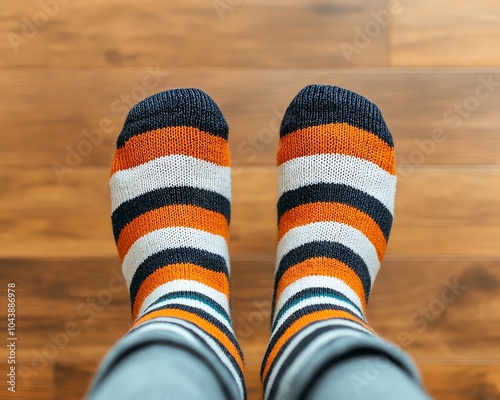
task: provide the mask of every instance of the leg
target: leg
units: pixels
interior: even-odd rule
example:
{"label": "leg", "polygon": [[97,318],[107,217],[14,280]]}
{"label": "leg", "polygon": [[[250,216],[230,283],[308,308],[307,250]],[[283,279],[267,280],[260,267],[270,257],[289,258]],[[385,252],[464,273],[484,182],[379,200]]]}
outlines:
{"label": "leg", "polygon": [[[279,168],[279,195],[278,208],[279,228],[271,339],[262,365],[262,375],[266,399],[302,399],[301,395],[326,367],[361,351],[370,354],[383,354],[414,381],[418,383],[418,375],[412,362],[400,350],[379,338],[366,319],[366,308],[372,286],[384,255],[392,223],[396,182],[393,141],[381,114],[376,106],[361,96],[338,87],[324,86],[309,86],[299,93],[288,108],[282,123],[277,161]],[[387,394],[398,390],[397,383],[387,388]]]}
{"label": "leg", "polygon": [[[208,95],[197,89],[177,89],[152,96],[133,107],[118,138],[110,179],[113,230],[124,275],[130,291],[133,325],[127,336],[120,341],[105,359],[94,381],[90,398],[99,398],[99,391],[119,383],[125,394],[141,385],[143,390],[150,390],[149,385],[159,388],[178,386],[176,382],[187,382],[196,387],[196,379],[207,380],[215,393],[222,390],[228,399],[243,399],[246,395],[243,377],[243,357],[234,334],[230,314],[228,235],[230,212],[230,161],[227,124],[218,107]],[[169,370],[172,376],[163,382],[151,380],[149,376],[164,377]],[[136,374],[136,381],[125,379]],[[179,398],[193,398],[189,394]]]}

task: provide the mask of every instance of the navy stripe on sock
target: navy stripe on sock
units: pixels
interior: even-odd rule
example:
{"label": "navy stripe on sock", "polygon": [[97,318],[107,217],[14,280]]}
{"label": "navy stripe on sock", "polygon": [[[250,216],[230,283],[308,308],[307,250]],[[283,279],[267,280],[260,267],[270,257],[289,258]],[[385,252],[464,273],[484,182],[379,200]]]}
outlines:
{"label": "navy stripe on sock", "polygon": [[319,202],[335,202],[345,204],[364,212],[372,218],[380,227],[387,242],[390,232],[393,218],[391,212],[376,198],[362,191],[347,185],[339,184],[335,184],[319,183],[298,188],[284,193],[278,201],[278,220],[288,211],[300,205]]}
{"label": "navy stripe on sock", "polygon": [[334,259],[344,263],[350,267],[359,277],[363,285],[366,301],[368,301],[371,288],[371,277],[367,266],[361,257],[348,247],[340,243],[324,241],[314,241],[302,245],[291,250],[281,259],[276,273],[273,300],[274,305],[277,288],[282,277],[287,270],[297,264],[312,258],[323,257]]}
{"label": "navy stripe on sock", "polygon": [[145,312],[147,313],[153,309],[158,304],[164,301],[174,299],[190,299],[200,301],[214,309],[226,319],[231,324],[231,319],[224,308],[218,303],[212,299],[198,292],[190,291],[176,291],[164,295],[160,297],[154,302],[146,308]]}
{"label": "navy stripe on sock", "polygon": [[305,289],[298,292],[287,300],[283,306],[281,307],[279,312],[276,316],[274,322],[271,327],[271,331],[275,328],[277,323],[283,314],[290,308],[296,305],[301,301],[308,299],[319,297],[326,297],[335,298],[349,304],[349,305],[358,310],[361,317],[363,314],[362,310],[354,303],[350,299],[340,292],[329,288],[321,287],[311,287],[306,289]]}
{"label": "navy stripe on sock", "polygon": [[124,227],[142,214],[155,209],[170,205],[192,205],[200,207],[223,214],[229,224],[230,218],[230,201],[222,195],[208,190],[187,186],[175,187],[163,188],[151,191],[121,204],[112,214],[113,233],[116,241],[118,241],[119,236]]}
{"label": "navy stripe on sock", "polygon": [[280,138],[295,131],[309,127],[335,123],[346,123],[374,134],[393,148],[393,141],[390,132],[378,107],[367,99],[358,94],[342,88],[331,86],[312,85],[303,89],[290,104],[284,116],[280,131]]}
{"label": "navy stripe on sock", "polygon": [[221,272],[229,276],[228,267],[223,257],[205,250],[187,247],[177,248],[166,249],[152,255],[140,264],[134,274],[130,286],[130,293],[132,309],[138,292],[143,282],[153,273],[158,269],[174,264],[189,263],[194,264],[209,270],[217,272]]}
{"label": "navy stripe on sock", "polygon": [[220,110],[214,101],[205,93],[197,89],[175,89],[165,92],[158,93],[145,99],[133,107],[127,117],[124,127],[117,140],[117,148],[122,148],[131,137],[162,128],[184,126],[197,128],[204,132],[227,139],[228,135],[228,126]]}

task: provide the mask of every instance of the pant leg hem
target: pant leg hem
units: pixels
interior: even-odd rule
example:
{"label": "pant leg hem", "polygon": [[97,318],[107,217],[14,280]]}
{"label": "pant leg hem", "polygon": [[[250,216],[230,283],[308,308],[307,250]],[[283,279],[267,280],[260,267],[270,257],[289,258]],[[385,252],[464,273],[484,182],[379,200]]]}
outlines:
{"label": "pant leg hem", "polygon": [[232,400],[240,398],[238,387],[233,377],[216,355],[214,354],[195,338],[191,341],[173,332],[163,330],[159,328],[143,332],[139,329],[131,332],[116,343],[103,359],[93,379],[87,397],[91,398],[93,393],[106,378],[116,365],[126,358],[128,354],[151,344],[161,344],[183,349],[198,358],[213,372],[215,377],[220,384],[228,399]]}
{"label": "pant leg hem", "polygon": [[295,374],[285,372],[282,378],[281,382],[276,382],[279,386],[277,393],[279,398],[285,398],[291,400],[297,400],[304,399],[304,396],[309,390],[312,385],[325,369],[338,362],[353,355],[362,352],[387,358],[397,365],[421,386],[421,380],[419,372],[413,360],[400,348],[376,336],[367,336],[365,337],[348,337],[338,338],[329,343],[302,364],[299,372]]}

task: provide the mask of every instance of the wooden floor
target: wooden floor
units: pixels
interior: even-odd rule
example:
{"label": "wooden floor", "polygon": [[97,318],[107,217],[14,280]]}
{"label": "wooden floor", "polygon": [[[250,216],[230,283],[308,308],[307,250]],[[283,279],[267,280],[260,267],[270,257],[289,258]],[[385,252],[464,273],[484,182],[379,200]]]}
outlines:
{"label": "wooden floor", "polygon": [[[7,397],[6,384],[0,384],[0,398],[80,400],[101,357],[129,326],[129,306],[110,227],[108,177],[113,145],[130,105],[151,93],[174,87],[201,87],[219,103],[231,125],[230,141],[234,163],[234,195],[231,240],[235,327],[246,355],[250,400],[259,399],[258,367],[266,346],[276,231],[276,178],[275,159],[279,122],[288,103],[303,86],[312,83],[334,84],[355,90],[375,101],[383,111],[396,142],[399,180],[395,222],[388,251],[370,303],[369,316],[377,331],[409,352],[419,364],[428,390],[439,400],[500,400],[500,9],[496,0],[412,0],[389,1],[391,13],[386,0],[180,0],[71,0],[6,2],[0,9],[0,127],[0,337],[6,334],[6,282],[17,282],[18,370],[16,394]],[[7,372],[7,348],[0,347],[0,371]]]}

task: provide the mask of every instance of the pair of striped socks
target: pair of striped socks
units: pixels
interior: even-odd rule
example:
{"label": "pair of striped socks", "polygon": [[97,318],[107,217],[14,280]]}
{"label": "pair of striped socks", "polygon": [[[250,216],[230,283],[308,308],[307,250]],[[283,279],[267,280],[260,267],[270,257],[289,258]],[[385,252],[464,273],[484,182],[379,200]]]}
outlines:
{"label": "pair of striped socks", "polygon": [[[300,399],[300,391],[325,363],[360,348],[370,349],[397,359],[393,349],[379,338],[366,319],[366,308],[372,286],[384,255],[392,224],[396,183],[393,141],[379,109],[362,96],[338,87],[313,85],[303,89],[288,107],[282,122],[277,160],[279,170],[278,235],[271,336],[262,366],[265,399]],[[230,379],[229,398],[246,399],[243,369],[243,356],[233,330],[230,312],[230,269],[228,247],[231,193],[230,155],[228,145],[228,126],[219,108],[208,95],[198,89],[176,89],[153,95],[133,107],[118,138],[111,174],[112,224],[124,275],[130,291],[133,325],[128,335],[154,330],[175,332],[206,351]]]}

